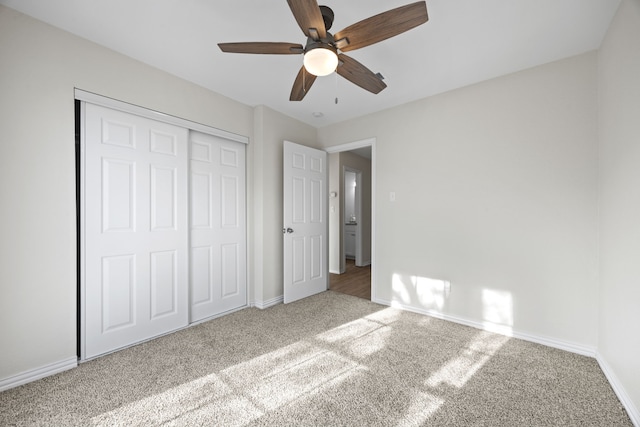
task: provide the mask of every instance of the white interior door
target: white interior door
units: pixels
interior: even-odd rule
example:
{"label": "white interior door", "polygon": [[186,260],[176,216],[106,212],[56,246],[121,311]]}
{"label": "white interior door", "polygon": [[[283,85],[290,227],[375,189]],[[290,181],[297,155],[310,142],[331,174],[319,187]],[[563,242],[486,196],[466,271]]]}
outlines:
{"label": "white interior door", "polygon": [[246,255],[245,145],[219,137],[192,131],[190,135],[190,219],[191,239],[190,272],[191,322],[197,321],[245,306],[247,302]]}
{"label": "white interior door", "polygon": [[84,147],[83,184],[84,210],[82,215],[83,239],[83,311],[84,321],[82,358],[90,358],[186,326],[188,321],[187,145],[188,135],[187,129],[86,103],[84,111]]}
{"label": "white interior door", "polygon": [[328,288],[328,250],[327,239],[328,233],[327,210],[327,157],[326,152],[285,141],[284,150],[283,180],[284,184],[283,208],[284,214],[283,233],[284,243],[283,247],[284,257],[284,302],[288,303],[324,291]]}

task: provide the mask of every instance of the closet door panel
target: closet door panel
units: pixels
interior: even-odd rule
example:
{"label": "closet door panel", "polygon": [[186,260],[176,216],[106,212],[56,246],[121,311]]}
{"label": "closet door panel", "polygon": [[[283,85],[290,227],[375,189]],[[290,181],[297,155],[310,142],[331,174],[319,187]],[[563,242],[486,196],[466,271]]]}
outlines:
{"label": "closet door panel", "polygon": [[246,306],[247,302],[246,261],[246,246],[245,145],[222,138],[191,131],[190,137],[190,168],[191,250],[192,256],[190,280],[191,292],[191,322],[198,321]]}
{"label": "closet door panel", "polygon": [[84,107],[84,140],[83,195],[84,204],[82,249],[84,258],[82,358],[91,358],[181,328],[188,324],[188,156],[188,129],[87,103]]}

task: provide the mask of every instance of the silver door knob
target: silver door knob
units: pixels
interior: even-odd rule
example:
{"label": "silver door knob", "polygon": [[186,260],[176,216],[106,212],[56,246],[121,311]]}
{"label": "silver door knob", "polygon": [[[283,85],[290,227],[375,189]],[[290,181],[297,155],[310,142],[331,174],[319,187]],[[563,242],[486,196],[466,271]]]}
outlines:
{"label": "silver door knob", "polygon": [[289,228],[283,228],[283,233],[293,233],[293,229]]}

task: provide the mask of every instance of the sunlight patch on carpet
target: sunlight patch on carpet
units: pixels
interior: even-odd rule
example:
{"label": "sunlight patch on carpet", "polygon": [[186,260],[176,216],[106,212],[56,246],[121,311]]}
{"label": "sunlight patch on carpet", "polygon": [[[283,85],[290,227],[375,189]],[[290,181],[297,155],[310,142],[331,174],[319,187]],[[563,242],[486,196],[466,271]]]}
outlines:
{"label": "sunlight patch on carpet", "polygon": [[385,308],[385,309],[375,312],[364,317],[366,319],[388,325],[399,320],[403,312],[395,308]]}
{"label": "sunlight patch on carpet", "polygon": [[423,426],[429,418],[445,403],[445,400],[424,392],[416,392],[412,398],[412,399],[403,415],[402,426]]}
{"label": "sunlight patch on carpet", "polygon": [[262,409],[270,411],[297,400],[310,393],[316,393],[345,379],[361,366],[357,363],[333,352],[306,342],[299,342],[273,352],[233,366],[221,372],[231,385],[243,388],[243,394]]}
{"label": "sunlight patch on carpet", "polygon": [[364,359],[386,348],[394,330],[389,327],[382,327],[352,341],[345,343],[343,350],[351,356],[360,360]]}
{"label": "sunlight patch on carpet", "polygon": [[346,341],[355,339],[365,335],[381,327],[380,323],[373,322],[362,318],[344,324],[323,333],[316,335],[316,339],[330,343],[344,342]]}
{"label": "sunlight patch on carpet", "polygon": [[237,395],[224,381],[214,374],[210,374],[201,378],[185,383],[159,394],[153,395],[91,418],[92,425],[102,426],[113,425],[158,425],[175,422],[181,425],[205,425],[214,420],[221,425],[230,426],[242,426],[262,416],[263,412],[245,397]]}
{"label": "sunlight patch on carpet", "polygon": [[447,384],[461,389],[469,380],[495,353],[505,343],[509,340],[509,337],[485,332],[479,332],[473,339],[461,353],[461,354],[449,361],[427,379],[426,385],[434,388],[443,384]]}

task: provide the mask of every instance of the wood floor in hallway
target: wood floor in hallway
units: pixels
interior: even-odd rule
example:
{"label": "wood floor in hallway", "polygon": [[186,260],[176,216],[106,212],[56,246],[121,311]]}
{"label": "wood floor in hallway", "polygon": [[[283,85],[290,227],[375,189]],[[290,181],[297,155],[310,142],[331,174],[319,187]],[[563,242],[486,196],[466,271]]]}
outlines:
{"label": "wood floor in hallway", "polygon": [[371,300],[371,266],[360,267],[356,266],[354,260],[347,258],[345,267],[346,267],[345,273],[341,274],[330,274],[330,289],[339,292],[358,297],[369,300]]}

